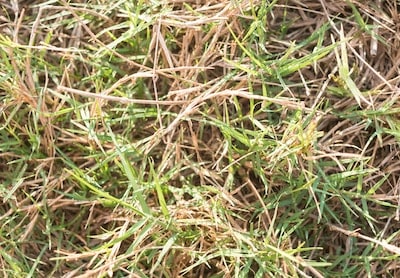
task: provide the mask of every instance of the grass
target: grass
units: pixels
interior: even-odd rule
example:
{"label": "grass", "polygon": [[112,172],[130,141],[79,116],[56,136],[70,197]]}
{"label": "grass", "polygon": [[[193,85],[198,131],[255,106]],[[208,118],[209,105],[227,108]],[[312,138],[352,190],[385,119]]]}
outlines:
{"label": "grass", "polygon": [[0,1],[0,197],[0,268],[2,277],[396,277],[399,273],[399,109],[398,3],[394,1],[315,1],[145,1],[51,1]]}

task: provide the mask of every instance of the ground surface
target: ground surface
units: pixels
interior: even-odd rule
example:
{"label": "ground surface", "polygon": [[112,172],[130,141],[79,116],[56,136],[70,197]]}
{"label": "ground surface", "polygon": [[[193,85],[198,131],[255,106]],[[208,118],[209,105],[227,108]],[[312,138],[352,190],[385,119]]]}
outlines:
{"label": "ground surface", "polygon": [[0,1],[0,250],[1,277],[399,277],[400,215],[399,105],[400,21],[398,1],[327,1],[206,0],[70,1]]}

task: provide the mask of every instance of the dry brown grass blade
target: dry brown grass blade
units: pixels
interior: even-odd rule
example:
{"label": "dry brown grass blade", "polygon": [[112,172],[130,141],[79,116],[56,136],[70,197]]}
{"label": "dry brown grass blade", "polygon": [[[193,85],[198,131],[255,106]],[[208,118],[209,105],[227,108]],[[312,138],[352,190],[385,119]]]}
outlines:
{"label": "dry brown grass blade", "polygon": [[99,99],[116,102],[128,104],[132,104],[155,105],[177,105],[186,103],[186,101],[171,101],[155,100],[133,99],[125,97],[119,97],[111,96],[104,94],[98,94],[80,90],[66,87],[61,85],[57,87],[58,92],[59,91],[63,91],[74,94],[90,98]]}
{"label": "dry brown grass blade", "polygon": [[333,225],[329,225],[330,229],[333,231],[337,231],[342,233],[348,236],[355,237],[371,242],[380,246],[386,250],[393,253],[397,255],[400,255],[400,247],[390,244],[384,241],[378,240],[375,239],[364,235],[359,232],[359,229],[354,231],[350,231],[340,227]]}

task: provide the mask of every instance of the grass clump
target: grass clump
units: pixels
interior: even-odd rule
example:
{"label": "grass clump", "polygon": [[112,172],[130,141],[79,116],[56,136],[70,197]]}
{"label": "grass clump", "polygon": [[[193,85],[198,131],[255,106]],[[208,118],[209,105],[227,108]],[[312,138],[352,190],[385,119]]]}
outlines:
{"label": "grass clump", "polygon": [[1,100],[0,153],[0,193],[3,201],[0,207],[0,269],[5,277],[396,277],[398,272],[399,239],[398,166],[398,34],[398,8],[390,1],[335,1],[143,1],[130,2],[30,1],[0,1],[0,96]]}

